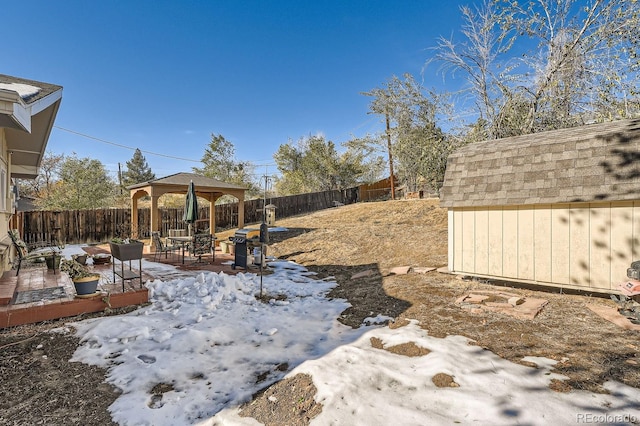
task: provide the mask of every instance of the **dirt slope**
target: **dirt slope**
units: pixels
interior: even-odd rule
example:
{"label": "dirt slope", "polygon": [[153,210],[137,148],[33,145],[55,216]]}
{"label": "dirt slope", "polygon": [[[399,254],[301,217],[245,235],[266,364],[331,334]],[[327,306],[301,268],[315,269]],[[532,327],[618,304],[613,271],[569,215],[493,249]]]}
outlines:
{"label": "dirt slope", "polygon": [[[563,294],[553,289],[527,289],[512,283],[491,283],[469,280],[435,272],[403,275],[389,274],[390,269],[399,266],[447,266],[447,211],[438,207],[438,200],[408,200],[350,205],[289,219],[279,220],[277,225],[289,228],[289,233],[274,234],[270,254],[296,261],[325,276],[335,276],[340,285],[329,296],[347,299],[354,306],[343,313],[340,321],[356,328],[366,317],[380,313],[396,318],[392,327],[402,326],[409,319],[417,319],[430,335],[441,337],[448,335],[463,335],[475,340],[476,344],[514,362],[520,362],[524,356],[543,356],[558,360],[557,371],[569,377],[565,382],[552,382],[552,388],[559,392],[582,389],[603,393],[602,382],[615,380],[640,388],[640,337],[637,331],[626,331],[599,317],[585,306],[590,303],[615,306],[609,299],[587,295]],[[269,425],[281,424],[282,416],[289,415],[287,425],[308,424],[309,418],[319,407],[310,406],[303,409],[291,404],[302,399],[286,398],[291,388],[301,389],[299,397],[306,401],[314,393],[307,384],[308,378],[300,376],[273,385],[246,407],[245,414]],[[474,313],[455,304],[456,299],[472,290],[509,291],[525,297],[546,299],[550,301],[534,320],[520,319],[500,313],[490,312]],[[273,395],[280,401],[276,405],[267,399]],[[352,279],[353,275],[364,272],[366,276]]]}

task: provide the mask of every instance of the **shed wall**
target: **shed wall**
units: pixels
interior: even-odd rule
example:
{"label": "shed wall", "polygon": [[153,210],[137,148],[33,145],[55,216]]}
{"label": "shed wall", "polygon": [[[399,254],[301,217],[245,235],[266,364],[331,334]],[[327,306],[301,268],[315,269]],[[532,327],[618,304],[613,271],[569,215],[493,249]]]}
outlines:
{"label": "shed wall", "polygon": [[632,261],[640,259],[640,200],[615,202],[555,204],[495,207],[488,208],[476,207],[455,208],[449,209],[449,269],[455,273],[573,288],[603,292],[616,291],[618,284],[626,279],[626,270]]}

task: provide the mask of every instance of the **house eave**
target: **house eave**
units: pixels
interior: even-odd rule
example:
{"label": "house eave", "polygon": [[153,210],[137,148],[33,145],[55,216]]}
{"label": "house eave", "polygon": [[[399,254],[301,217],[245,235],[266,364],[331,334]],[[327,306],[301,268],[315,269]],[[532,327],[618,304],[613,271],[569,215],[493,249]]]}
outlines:
{"label": "house eave", "polygon": [[[19,102],[14,103],[12,116],[4,116],[18,122],[20,126],[7,126],[5,131],[8,151],[12,154],[11,178],[34,179],[39,173],[39,167],[45,152],[48,140],[52,130],[62,97],[62,88],[28,105],[24,104],[18,108]],[[20,114],[16,115],[17,110]]]}
{"label": "house eave", "polygon": [[22,165],[17,165],[13,164],[11,170],[11,178],[26,179],[34,179],[38,176],[39,172],[39,167],[28,166]]}

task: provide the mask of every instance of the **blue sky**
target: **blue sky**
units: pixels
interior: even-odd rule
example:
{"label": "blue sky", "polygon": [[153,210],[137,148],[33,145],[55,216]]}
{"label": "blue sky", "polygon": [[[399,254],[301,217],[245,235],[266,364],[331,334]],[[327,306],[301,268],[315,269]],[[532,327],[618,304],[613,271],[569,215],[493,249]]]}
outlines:
{"label": "blue sky", "polygon": [[[352,137],[382,129],[380,118],[367,113],[370,99],[360,93],[382,86],[391,76],[411,72],[426,87],[440,87],[443,83],[434,66],[420,74],[438,35],[449,37],[460,29],[459,6],[472,1],[413,0],[389,1],[374,0],[350,1],[67,1],[2,0],[3,62],[0,73],[57,84],[64,87],[62,104],[48,144],[49,151],[99,159],[115,178],[118,166],[131,159],[134,151],[91,138],[141,149],[157,177],[190,170],[200,161],[212,133],[221,134],[235,145],[237,160],[251,161],[260,166],[258,173],[276,173],[273,155],[281,144],[320,132],[338,145]],[[152,153],[178,157],[192,161],[167,158]],[[66,129],[93,137],[88,138],[62,129]]]}

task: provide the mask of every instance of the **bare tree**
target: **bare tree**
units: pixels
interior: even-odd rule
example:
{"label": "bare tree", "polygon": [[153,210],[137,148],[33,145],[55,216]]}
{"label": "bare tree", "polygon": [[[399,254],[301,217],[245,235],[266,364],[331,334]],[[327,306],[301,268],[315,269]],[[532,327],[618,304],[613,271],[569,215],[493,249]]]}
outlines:
{"label": "bare tree", "polygon": [[453,77],[462,72],[468,85],[461,91],[463,105],[468,105],[466,95],[472,100],[476,122],[484,125],[487,138],[497,138],[577,125],[585,122],[630,117],[640,114],[638,87],[640,64],[637,54],[640,42],[639,16],[640,7],[637,0],[537,0],[529,2],[519,2],[515,0],[486,0],[479,8],[461,7],[464,24],[461,30],[463,41],[440,38],[435,49],[435,54],[427,63],[438,61],[444,73]]}
{"label": "bare tree", "polygon": [[23,179],[18,182],[20,194],[38,199],[46,198],[50,192],[54,189],[56,183],[59,179],[60,168],[66,157],[62,154],[55,154],[47,151],[44,156],[40,165],[38,177],[29,180]]}
{"label": "bare tree", "polygon": [[477,117],[477,122],[485,125],[485,138],[496,138],[505,136],[505,132],[501,130],[505,114],[513,103],[512,87],[507,83],[512,77],[509,73],[516,67],[508,57],[508,53],[515,39],[515,29],[500,25],[501,20],[496,3],[488,0],[478,7],[463,6],[460,8],[463,19],[463,25],[461,30],[464,40],[458,43],[452,38],[439,37],[434,56],[427,61],[427,65],[433,62],[441,63],[440,71],[454,78],[461,73],[467,83],[459,92],[463,100],[462,105],[467,105],[467,100],[471,99],[472,104],[471,111],[465,111],[467,107],[463,106],[458,112],[464,116],[471,114]]}
{"label": "bare tree", "polygon": [[[637,54],[640,43],[640,4],[635,0],[591,0],[586,2],[574,0],[539,0],[523,4],[510,0],[502,0],[504,6],[501,25],[505,28],[515,27],[517,31],[536,43],[540,54],[523,56],[523,61],[532,72],[533,78],[530,85],[525,88],[531,103],[524,130],[528,132],[568,126],[587,121],[630,117],[639,111],[629,105],[637,103],[640,63]],[[621,99],[626,100],[624,111],[619,108]]]}

